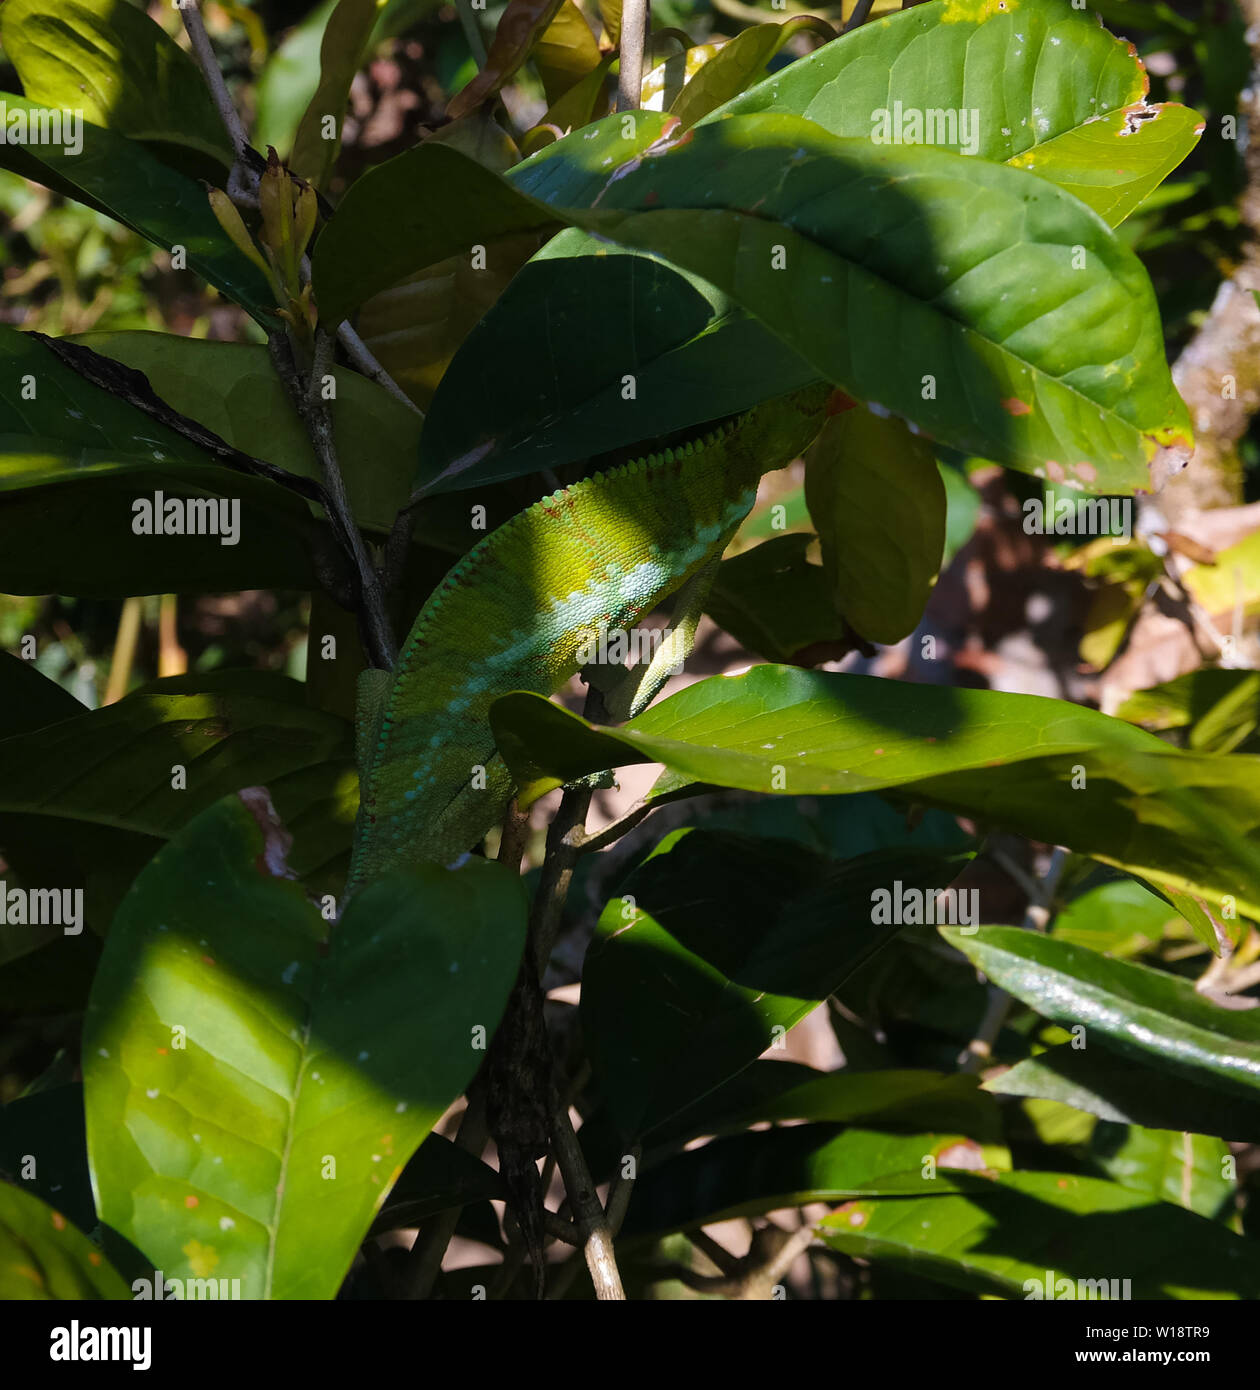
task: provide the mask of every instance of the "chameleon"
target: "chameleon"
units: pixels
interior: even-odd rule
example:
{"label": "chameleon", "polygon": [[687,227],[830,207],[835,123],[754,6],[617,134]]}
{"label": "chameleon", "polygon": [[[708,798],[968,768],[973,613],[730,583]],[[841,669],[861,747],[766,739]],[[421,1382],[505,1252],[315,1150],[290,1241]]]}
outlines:
{"label": "chameleon", "polygon": [[[755,501],[760,476],[796,458],[822,428],[832,392],[822,384],[766,403],[699,439],[609,470],[543,498],[491,533],[452,568],[424,605],[404,644],[394,672],[368,671],[360,678],[356,731],[360,802],[347,894],[379,873],[426,859],[445,863],[468,851],[502,817],[513,791],[510,775],[496,751],[488,716],[494,699],[522,688],[550,696],[581,668],[583,654],[600,629],[625,629],[674,591],[688,594],[683,623],[656,656],[685,655],[713,567]],[[545,1297],[544,1196],[536,1162],[552,1144],[551,1117],[558,1103],[538,972],[528,949],[475,1087],[482,1097],[508,1195],[534,1274],[536,1298]],[[636,669],[605,695],[611,717],[626,717],[654,693],[655,658],[640,681]]]}
{"label": "chameleon", "polygon": [[502,817],[513,791],[510,775],[496,751],[488,714],[495,699],[521,689],[551,697],[582,667],[580,655],[602,628],[624,630],[715,562],[753,506],[761,474],[785,466],[812,442],[825,420],[832,388],[821,383],[769,401],[696,440],[612,468],[543,498],[489,534],[454,565],[423,605],[400,652],[395,672],[368,671],[360,678],[355,735],[361,795],[346,895],[387,870],[424,862],[448,863],[471,849]]}

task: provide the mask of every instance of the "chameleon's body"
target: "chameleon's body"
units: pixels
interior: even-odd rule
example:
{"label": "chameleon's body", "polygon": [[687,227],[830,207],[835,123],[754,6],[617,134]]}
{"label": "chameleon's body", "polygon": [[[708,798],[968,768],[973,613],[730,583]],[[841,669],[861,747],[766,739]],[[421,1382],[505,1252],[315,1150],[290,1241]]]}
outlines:
{"label": "chameleon's body", "polygon": [[495,748],[488,717],[492,702],[515,689],[551,696],[579,670],[582,646],[601,629],[627,629],[721,553],[752,506],[761,474],[789,463],[810,443],[824,419],[828,388],[820,385],[766,403],[705,439],[612,469],[541,500],[486,537],[455,565],[428,600],[411,629],[393,677],[372,671],[361,685],[359,722],[360,806],[348,892],[389,869],[426,861],[446,864],[474,846],[501,819],[513,787]]}
{"label": "chameleon's body", "polygon": [[[717,560],[753,504],[760,476],[793,460],[822,426],[829,390],[821,385],[767,403],[703,440],[608,471],[543,499],[491,534],[456,564],[421,610],[392,673],[369,671],[361,680],[357,726],[361,797],[348,892],[383,872],[423,861],[448,862],[474,846],[501,819],[513,787],[496,749],[488,718],[492,702],[515,689],[551,695],[580,669],[582,649],[601,629],[625,629]],[[542,1298],[545,1284],[543,1192],[535,1161],[549,1150],[557,1093],[534,955],[528,950],[478,1082],[504,1181]]]}

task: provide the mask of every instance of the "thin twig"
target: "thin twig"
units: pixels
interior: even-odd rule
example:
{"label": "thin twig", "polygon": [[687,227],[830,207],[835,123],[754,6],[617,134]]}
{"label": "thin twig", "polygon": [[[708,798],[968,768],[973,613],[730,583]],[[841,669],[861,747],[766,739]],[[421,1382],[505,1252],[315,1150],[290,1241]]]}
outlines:
{"label": "thin twig", "polygon": [[688,1234],[689,1241],[705,1255],[724,1276],[735,1277],[740,1267],[740,1259],[729,1251],[701,1227]]}
{"label": "thin twig", "polygon": [[381,386],[414,413],[422,416],[423,412],[406,394],[370,350],[348,321],[342,321],[337,330],[337,336],[348,356],[361,373]]}
{"label": "thin twig", "polygon": [[813,1223],[806,1222],[796,1231],[764,1268],[763,1273],[764,1279],[771,1285],[777,1284],[789,1271],[795,1260],[809,1248],[817,1238]]}
{"label": "thin twig", "polygon": [[125,598],[121,612],[110,666],[109,681],[101,704],[108,705],[117,702],[126,694],[134,663],[142,621],[143,598],[137,596]]}
{"label": "thin twig", "polygon": [[808,1222],[790,1234],[772,1224],[754,1231],[749,1253],[739,1260],[701,1231],[689,1233],[688,1238],[724,1271],[718,1277],[702,1275],[681,1265],[670,1265],[662,1272],[699,1291],[740,1300],[767,1299],[798,1257],[806,1251],[817,1237],[812,1224]]}
{"label": "thin twig", "polygon": [[844,26],[842,33],[848,33],[863,24],[869,16],[873,5],[873,0],[858,0],[848,22]]}
{"label": "thin twig", "polygon": [[[378,384],[414,413],[423,416],[423,412],[407,395],[367,346],[348,320],[344,320],[337,328],[337,337],[352,362],[361,373]],[[299,268],[303,285],[309,284],[312,278],[311,260],[305,255],[300,259]]]}
{"label": "thin twig", "polygon": [[228,91],[203,22],[199,0],[176,0],[196,59],[201,69],[217,108],[232,141],[238,160],[244,160],[249,146],[247,133]]}
{"label": "thin twig", "polygon": [[598,1301],[625,1301],[625,1295],[615,1259],[609,1222],[599,1201],[595,1185],[564,1104],[556,1104],[552,1117],[552,1131],[559,1166],[581,1235],[583,1250]]}
{"label": "thin twig", "polygon": [[[257,206],[255,187],[259,170],[253,166],[258,158],[249,143],[248,134],[227,88],[204,25],[198,0],[179,0],[179,5],[194,53],[235,149],[237,162],[230,179],[228,191],[234,202],[253,208]],[[372,353],[348,321],[344,321],[337,327],[337,335],[349,357],[358,369],[414,412],[422,413]],[[302,267],[306,281],[310,278],[310,260],[303,256]]]}
{"label": "thin twig", "polygon": [[305,381],[298,369],[286,334],[272,333],[268,343],[274,365],[307,432],[322,473],[331,515],[336,517],[343,542],[354,565],[360,588],[359,614],[366,650],[374,667],[392,671],[397,659],[397,648],[385,608],[381,581],[371,560],[353,514],[338,461],[330,410],[322,394],[322,382],[331,370],[335,339],[323,329],[316,329],[314,361]]}
{"label": "thin twig", "polygon": [[[973,1073],[992,1057],[992,1046],[999,1034],[1011,1007],[1011,996],[1004,990],[992,984],[988,988],[985,1013],[972,1040],[958,1058],[959,1069],[966,1073]],[[1045,872],[1038,882],[1027,907],[1022,927],[1028,930],[1045,931],[1053,915],[1052,903],[1066,862],[1067,852],[1061,847],[1055,847]]]}
{"label": "thin twig", "polygon": [[456,9],[460,24],[479,71],[486,66],[488,52],[485,39],[471,6],[470,0],[456,0]]}
{"label": "thin twig", "polygon": [[601,850],[616,842],[640,823],[657,808],[657,803],[640,801],[621,817],[600,831],[583,838],[577,846],[578,853],[583,854]]}
{"label": "thin twig", "polygon": [[621,18],[617,108],[619,112],[639,110],[642,99],[643,60],[647,33],[650,27],[650,0],[624,0]]}
{"label": "thin twig", "polygon": [[573,873],[585,836],[584,827],[593,793],[590,787],[567,788],[549,831],[545,857],[531,915],[530,938],[540,979],[545,970],[559,929]]}
{"label": "thin twig", "polygon": [[[605,1210],[610,1230],[613,1237],[618,1234],[627,1212],[636,1177],[626,1177],[619,1171],[611,1184],[605,1206]],[[642,1153],[642,1145],[635,1144],[625,1158],[629,1158],[636,1176]]]}
{"label": "thin twig", "polygon": [[1191,618],[1215,649],[1220,665],[1226,669],[1247,669],[1248,663],[1240,652],[1236,641],[1228,639],[1221,634],[1211,616],[1193,596],[1173,564],[1171,554],[1166,554],[1163,558],[1166,577]]}
{"label": "thin twig", "polygon": [[582,1244],[582,1237],[577,1227],[570,1221],[544,1208],[543,1217],[544,1230],[546,1234],[572,1247],[580,1248]]}
{"label": "thin twig", "polygon": [[[402,1297],[411,1300],[428,1299],[441,1268],[443,1258],[455,1231],[462,1208],[456,1207],[435,1216],[420,1230],[409,1254]],[[474,1094],[469,1098],[455,1142],[458,1147],[479,1158],[484,1150],[487,1138],[484,1104],[481,1094]]]}

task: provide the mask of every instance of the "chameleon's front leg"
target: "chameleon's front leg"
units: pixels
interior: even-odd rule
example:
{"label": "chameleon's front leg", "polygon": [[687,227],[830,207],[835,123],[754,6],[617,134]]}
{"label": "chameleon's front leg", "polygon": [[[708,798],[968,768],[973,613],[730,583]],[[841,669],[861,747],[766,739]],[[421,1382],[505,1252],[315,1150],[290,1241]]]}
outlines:
{"label": "chameleon's front leg", "polygon": [[[677,591],[669,632],[648,663],[609,675],[589,670],[593,684],[599,685],[608,717],[614,722],[623,722],[639,714],[649,705],[672,675],[677,674],[694,647],[695,635],[725,547],[724,541],[711,560],[698,570]],[[599,674],[604,674],[604,685],[599,683]]]}

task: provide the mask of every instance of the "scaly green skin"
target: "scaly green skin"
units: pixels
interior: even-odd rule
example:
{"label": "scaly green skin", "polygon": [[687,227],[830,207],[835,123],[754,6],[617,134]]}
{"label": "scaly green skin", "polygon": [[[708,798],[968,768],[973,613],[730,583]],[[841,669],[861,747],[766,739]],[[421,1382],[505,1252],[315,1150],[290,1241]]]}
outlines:
{"label": "scaly green skin", "polygon": [[360,687],[360,803],[348,891],[391,869],[426,861],[449,862],[476,844],[501,818],[512,793],[511,779],[496,752],[487,716],[494,700],[517,689],[551,696],[579,670],[579,649],[600,627],[628,629],[723,550],[753,505],[760,476],[797,458],[822,426],[829,389],[820,385],[767,403],[701,441],[624,465],[546,497],[482,540],[448,573],[419,614],[400,655],[391,687],[378,671],[366,673]]}

